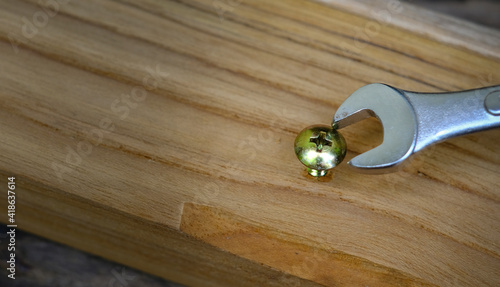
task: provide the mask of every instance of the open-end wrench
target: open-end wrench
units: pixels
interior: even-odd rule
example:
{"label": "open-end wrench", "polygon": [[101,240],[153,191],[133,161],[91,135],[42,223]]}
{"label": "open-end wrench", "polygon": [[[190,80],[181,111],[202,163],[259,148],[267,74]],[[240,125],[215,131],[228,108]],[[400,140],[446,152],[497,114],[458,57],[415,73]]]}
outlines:
{"label": "open-end wrench", "polygon": [[359,171],[373,173],[385,173],[394,171],[400,164],[413,154],[432,144],[449,138],[485,130],[500,127],[500,86],[495,86],[465,91],[445,93],[421,93],[405,91],[382,84],[370,84],[357,90],[342,103],[335,114],[332,125],[337,130],[372,116],[379,119],[383,127],[383,143],[375,148],[353,158],[348,164]]}

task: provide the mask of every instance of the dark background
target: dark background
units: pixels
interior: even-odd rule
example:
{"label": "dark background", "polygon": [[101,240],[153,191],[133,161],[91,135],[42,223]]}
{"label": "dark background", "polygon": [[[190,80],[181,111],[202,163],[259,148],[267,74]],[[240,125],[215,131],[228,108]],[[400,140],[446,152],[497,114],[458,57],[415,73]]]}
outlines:
{"label": "dark background", "polygon": [[484,26],[488,26],[496,29],[500,29],[500,19],[499,15],[500,9],[500,0],[402,0],[402,2],[407,2],[439,12],[461,18]]}

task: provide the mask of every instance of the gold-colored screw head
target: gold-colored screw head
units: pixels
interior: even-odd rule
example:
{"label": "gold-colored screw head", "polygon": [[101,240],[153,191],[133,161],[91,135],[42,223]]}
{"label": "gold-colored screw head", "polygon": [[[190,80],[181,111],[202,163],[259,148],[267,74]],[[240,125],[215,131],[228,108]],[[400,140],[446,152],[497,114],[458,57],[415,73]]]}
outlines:
{"label": "gold-colored screw head", "polygon": [[310,126],[301,131],[295,139],[295,152],[297,157],[307,168],[309,174],[313,176],[320,177],[326,175],[327,171],[341,163],[345,156],[347,148],[344,137],[335,129],[330,126],[324,125],[316,125],[314,126]]}

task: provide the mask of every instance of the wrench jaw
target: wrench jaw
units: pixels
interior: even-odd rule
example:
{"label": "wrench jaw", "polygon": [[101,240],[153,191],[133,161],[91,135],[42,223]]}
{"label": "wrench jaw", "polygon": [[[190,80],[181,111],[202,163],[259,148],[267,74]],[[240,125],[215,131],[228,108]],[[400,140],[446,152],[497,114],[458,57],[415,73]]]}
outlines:
{"label": "wrench jaw", "polygon": [[[350,161],[348,163],[349,166],[359,172],[369,174],[381,174],[393,172],[400,170],[403,166],[403,164],[412,154],[414,145],[409,148],[405,154],[402,150],[399,154],[394,153],[394,150],[388,145],[386,145],[382,144],[362,154],[355,157]],[[386,137],[384,133],[384,138]]]}
{"label": "wrench jaw", "polygon": [[415,114],[411,105],[407,99],[401,91],[386,85],[380,84],[372,84],[360,88],[344,101],[337,111],[334,117],[333,127],[339,129],[372,116],[377,118],[381,121],[384,132],[384,138],[383,143],[375,148],[357,156],[351,160],[348,164],[359,172],[377,174],[391,172],[398,169],[405,160],[413,153],[417,136],[417,122]]}
{"label": "wrench jaw", "polygon": [[[368,118],[371,117],[377,117],[375,113],[372,110],[368,109],[361,109],[350,113],[348,112],[344,112],[339,116],[336,115],[340,113],[338,112],[336,113],[332,126],[335,129],[340,129]],[[343,106],[342,104],[341,107]]]}

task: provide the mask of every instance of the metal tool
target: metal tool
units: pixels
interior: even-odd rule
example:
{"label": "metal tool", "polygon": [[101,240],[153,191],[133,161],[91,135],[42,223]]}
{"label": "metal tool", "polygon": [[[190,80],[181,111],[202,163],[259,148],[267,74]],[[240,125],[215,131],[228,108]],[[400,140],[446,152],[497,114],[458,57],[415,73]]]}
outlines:
{"label": "metal tool", "polygon": [[382,122],[384,136],[383,143],[377,147],[353,158],[348,164],[361,172],[382,173],[391,172],[410,156],[430,145],[450,138],[493,128],[500,127],[500,86],[488,87],[474,90],[446,93],[421,93],[405,91],[382,84],[370,84],[359,89],[346,99],[336,112],[332,125],[333,129],[340,129],[369,117],[376,117]]}

